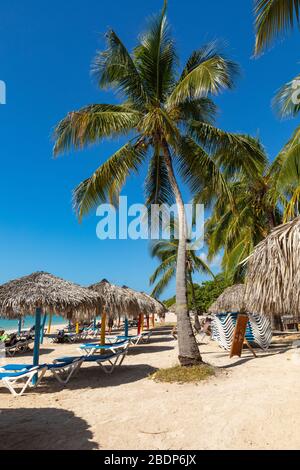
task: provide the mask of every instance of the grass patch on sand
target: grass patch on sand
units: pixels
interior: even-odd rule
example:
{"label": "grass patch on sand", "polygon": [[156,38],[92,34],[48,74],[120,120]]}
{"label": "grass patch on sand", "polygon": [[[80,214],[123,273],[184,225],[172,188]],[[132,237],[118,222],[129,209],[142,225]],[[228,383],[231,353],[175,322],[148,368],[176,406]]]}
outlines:
{"label": "grass patch on sand", "polygon": [[215,370],[213,367],[206,364],[194,366],[188,367],[183,367],[178,365],[173,367],[159,370],[154,373],[151,377],[154,381],[158,382],[175,383],[183,384],[184,383],[197,383],[204,380],[208,379],[210,377],[215,375]]}

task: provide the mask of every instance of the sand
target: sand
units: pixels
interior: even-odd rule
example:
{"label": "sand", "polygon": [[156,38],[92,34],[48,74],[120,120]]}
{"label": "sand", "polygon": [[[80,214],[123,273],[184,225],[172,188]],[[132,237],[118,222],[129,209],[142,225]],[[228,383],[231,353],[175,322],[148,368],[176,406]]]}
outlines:
{"label": "sand", "polygon": [[[232,359],[213,342],[201,345],[201,351],[205,361],[221,368],[216,376],[197,385],[193,384],[184,385],[156,383],[147,377],[158,368],[175,365],[177,361],[177,343],[170,334],[170,328],[160,328],[155,331],[150,344],[132,347],[122,367],[111,376],[107,376],[98,366],[84,366],[65,389],[51,377],[47,377],[37,390],[30,391],[20,398],[13,398],[6,389],[0,387],[0,449],[79,449],[118,450],[143,449],[147,450],[192,449],[300,449],[300,443],[300,350],[288,346],[287,338],[277,338],[268,353],[259,352],[259,358],[254,359],[249,351],[244,351],[242,358]],[[49,362],[62,355],[78,355],[78,345],[54,345],[46,340],[42,351],[41,362]],[[8,362],[30,362],[30,353],[22,357],[9,359]]]}

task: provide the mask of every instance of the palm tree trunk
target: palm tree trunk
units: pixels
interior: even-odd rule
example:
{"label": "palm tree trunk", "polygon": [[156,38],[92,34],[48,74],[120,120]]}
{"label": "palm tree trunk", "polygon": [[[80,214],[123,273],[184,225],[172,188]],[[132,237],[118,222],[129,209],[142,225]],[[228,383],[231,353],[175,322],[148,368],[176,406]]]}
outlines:
{"label": "palm tree trunk", "polygon": [[192,276],[191,271],[188,269],[189,282],[191,286],[192,304],[193,304],[194,312],[194,326],[196,331],[200,333],[201,327],[199,320],[197,309],[195,291]]}
{"label": "palm tree trunk", "polygon": [[187,297],[186,257],[187,256],[186,245],[186,217],[184,205],[181,193],[175,177],[171,157],[167,143],[163,143],[164,156],[169,178],[176,200],[178,211],[179,239],[177,260],[176,277],[176,303],[177,325],[178,337],[179,357],[179,361],[182,366],[189,366],[201,363],[202,359],[199,350],[193,331],[188,310]]}
{"label": "palm tree trunk", "polygon": [[273,210],[271,210],[267,212],[267,214],[269,225],[270,231],[275,228],[276,224],[275,215]]}

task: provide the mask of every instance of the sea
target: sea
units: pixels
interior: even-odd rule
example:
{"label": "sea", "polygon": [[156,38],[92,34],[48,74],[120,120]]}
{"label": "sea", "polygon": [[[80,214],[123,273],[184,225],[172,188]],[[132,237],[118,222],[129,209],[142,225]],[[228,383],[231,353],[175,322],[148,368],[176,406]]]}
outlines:
{"label": "sea", "polygon": [[[11,331],[17,331],[18,329],[18,320],[13,320],[1,319],[0,317],[0,330]],[[28,316],[23,319],[22,329],[29,329],[34,325],[35,321],[35,320],[34,316]],[[58,316],[53,316],[52,319],[52,326],[66,324],[67,326],[68,321],[62,317]],[[49,316],[46,322],[46,326],[48,326]]]}

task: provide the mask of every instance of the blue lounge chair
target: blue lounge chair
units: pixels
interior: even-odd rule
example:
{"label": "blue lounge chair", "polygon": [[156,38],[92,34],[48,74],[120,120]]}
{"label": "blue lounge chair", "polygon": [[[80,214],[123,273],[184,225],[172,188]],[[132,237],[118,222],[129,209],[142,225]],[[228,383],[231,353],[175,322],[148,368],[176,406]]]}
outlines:
{"label": "blue lounge chair", "polygon": [[152,334],[152,331],[147,331],[138,335],[124,336],[116,336],[117,340],[124,341],[128,341],[133,344],[136,345],[140,343],[145,343],[150,341],[150,338]]}
{"label": "blue lounge chair", "polygon": [[[38,379],[34,387],[38,386],[47,371],[51,372],[58,382],[64,385],[66,385],[69,381],[79,370],[83,362],[83,358],[71,358],[70,360],[62,361],[58,364],[46,364],[35,367],[31,365],[17,364],[12,364],[0,367],[0,374],[3,374],[3,383],[11,392],[13,387],[8,387],[7,380],[5,380],[7,377],[12,379],[15,377],[19,379],[27,377],[29,378],[20,394],[16,393],[13,394],[19,396],[23,394],[28,386],[29,387],[34,376],[38,371]],[[13,385],[14,384],[13,380],[8,380],[9,384]]]}
{"label": "blue lounge chair", "polygon": [[127,347],[121,350],[114,353],[109,353],[101,355],[93,355],[85,356],[80,358],[72,357],[64,357],[56,360],[53,362],[57,365],[67,362],[72,361],[81,360],[85,363],[93,364],[97,364],[103,369],[106,374],[111,374],[116,368],[121,366],[127,354],[129,346],[129,343],[127,343]]}
{"label": "blue lounge chair", "polygon": [[114,343],[109,344],[101,345],[98,343],[90,343],[81,345],[79,349],[84,351],[85,352],[87,356],[91,356],[98,352],[107,351],[111,351],[112,353],[116,353],[117,351],[121,349],[122,350],[127,349],[129,345],[130,344],[128,340],[123,340],[125,341],[121,341]]}
{"label": "blue lounge chair", "polygon": [[78,358],[74,358],[69,361],[63,361],[58,363],[54,362],[53,364],[47,364],[47,370],[51,372],[58,382],[64,385],[66,385],[69,381],[79,370],[83,362],[84,358],[80,357]]}
{"label": "blue lounge chair", "polygon": [[[48,367],[44,365],[35,367],[31,366],[25,366],[27,367],[15,365],[13,367],[5,366],[0,368],[0,383],[4,386],[9,389],[13,396],[22,396],[26,390],[32,383],[33,377],[40,373],[42,378],[45,373]],[[15,385],[20,382],[25,382],[21,390],[17,392]]]}

